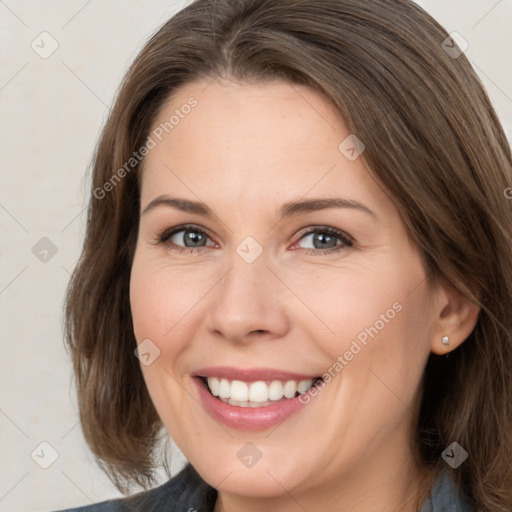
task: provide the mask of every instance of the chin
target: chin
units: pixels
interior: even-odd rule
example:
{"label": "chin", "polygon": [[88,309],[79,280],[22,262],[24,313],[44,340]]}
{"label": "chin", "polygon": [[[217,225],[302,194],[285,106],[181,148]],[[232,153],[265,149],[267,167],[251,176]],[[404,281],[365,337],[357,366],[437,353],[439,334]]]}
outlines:
{"label": "chin", "polygon": [[282,462],[269,460],[265,463],[262,458],[255,466],[250,468],[246,467],[237,459],[235,463],[226,461],[224,463],[214,460],[206,464],[202,463],[194,467],[206,482],[221,492],[249,497],[276,498],[296,488],[304,489],[304,483],[306,476],[297,474],[296,465],[284,466]]}

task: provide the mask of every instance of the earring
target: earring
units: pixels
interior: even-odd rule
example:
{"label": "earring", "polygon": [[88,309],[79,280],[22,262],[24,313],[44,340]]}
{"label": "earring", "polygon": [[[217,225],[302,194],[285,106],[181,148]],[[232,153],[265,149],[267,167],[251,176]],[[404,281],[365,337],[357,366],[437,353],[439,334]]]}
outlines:
{"label": "earring", "polygon": [[447,346],[449,345],[449,340],[448,336],[443,336],[442,340],[441,340],[444,345]]}

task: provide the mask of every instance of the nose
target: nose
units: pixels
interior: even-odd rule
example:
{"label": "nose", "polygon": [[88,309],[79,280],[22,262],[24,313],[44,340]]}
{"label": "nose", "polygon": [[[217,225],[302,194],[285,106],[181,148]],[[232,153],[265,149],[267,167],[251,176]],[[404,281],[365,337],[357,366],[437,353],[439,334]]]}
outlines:
{"label": "nose", "polygon": [[235,254],[233,265],[212,291],[211,302],[206,320],[207,326],[210,332],[236,343],[249,343],[257,337],[272,339],[279,338],[285,335],[289,326],[289,319],[284,305],[286,290],[283,284],[267,266],[266,260],[261,255],[256,261],[249,263],[244,261]]}

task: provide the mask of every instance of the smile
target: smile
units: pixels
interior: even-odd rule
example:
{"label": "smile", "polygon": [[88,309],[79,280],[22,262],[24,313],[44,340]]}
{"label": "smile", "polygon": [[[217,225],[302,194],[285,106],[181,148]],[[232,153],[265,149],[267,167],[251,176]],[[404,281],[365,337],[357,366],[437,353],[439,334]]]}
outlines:
{"label": "smile", "polygon": [[311,379],[280,381],[282,380],[246,382],[239,380],[229,380],[225,378],[211,377],[203,378],[212,395],[225,403],[239,407],[265,407],[282,400],[291,399],[309,390],[319,378],[315,380]]}
{"label": "smile", "polygon": [[319,382],[323,382],[321,377],[312,377],[285,372],[269,370],[241,370],[221,368],[217,367],[199,372],[192,376],[192,380],[196,387],[205,411],[216,421],[226,426],[240,430],[263,430],[277,425],[294,413],[299,411],[306,405],[300,398]]}

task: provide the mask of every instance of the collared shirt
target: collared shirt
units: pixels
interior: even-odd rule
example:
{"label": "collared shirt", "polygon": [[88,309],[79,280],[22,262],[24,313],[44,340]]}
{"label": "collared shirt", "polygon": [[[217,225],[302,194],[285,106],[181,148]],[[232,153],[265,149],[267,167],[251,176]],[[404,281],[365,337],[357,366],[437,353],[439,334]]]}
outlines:
{"label": "collared shirt", "polygon": [[[179,473],[162,485],[148,491],[136,494],[131,497],[105,501],[87,506],[59,511],[60,512],[181,512],[213,512],[217,496],[217,490],[206,483],[188,462]],[[467,497],[458,493],[454,483],[448,472],[444,471],[436,480],[429,495],[423,504],[420,512],[475,512],[476,508]]]}
{"label": "collared shirt", "polygon": [[448,471],[446,469],[436,480],[430,494],[423,504],[420,512],[475,512],[477,507],[463,494],[459,493]]}

